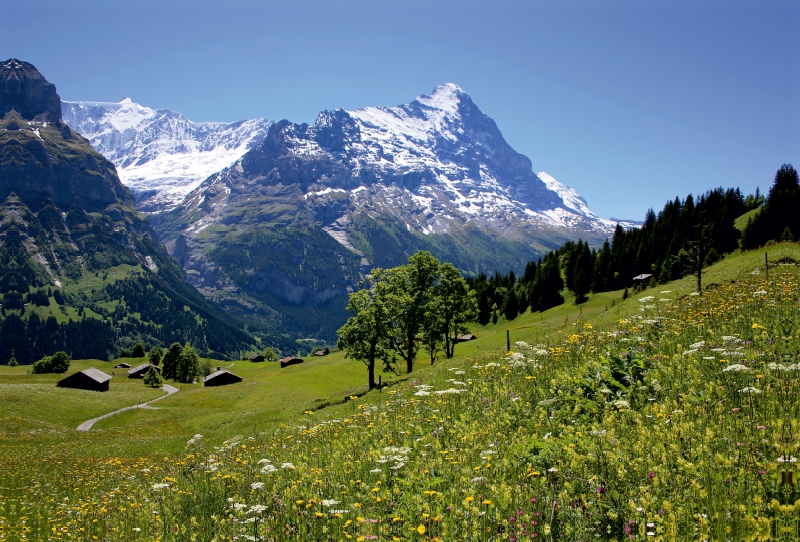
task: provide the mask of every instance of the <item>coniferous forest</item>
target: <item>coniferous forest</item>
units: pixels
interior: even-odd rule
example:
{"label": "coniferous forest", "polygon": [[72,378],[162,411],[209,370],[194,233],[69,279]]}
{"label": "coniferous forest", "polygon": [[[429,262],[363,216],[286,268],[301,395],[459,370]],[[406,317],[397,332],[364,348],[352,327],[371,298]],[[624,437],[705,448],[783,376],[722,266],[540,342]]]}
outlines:
{"label": "coniferous forest", "polygon": [[[543,311],[564,303],[564,288],[573,294],[577,303],[584,301],[587,294],[631,288],[634,284],[633,277],[647,274],[646,284],[667,282],[697,271],[739,248],[740,232],[734,225],[735,219],[748,211],[758,208],[764,200],[758,193],[745,197],[738,188],[718,188],[696,197],[690,195],[667,202],[659,213],[649,210],[641,227],[627,230],[618,225],[612,239],[607,239],[601,247],[590,247],[586,241],[568,242],[537,260],[529,262],[520,278],[512,271],[505,275],[498,272],[490,276],[483,274],[468,279],[470,287],[476,292],[479,312],[478,320],[483,326],[502,317],[512,320],[525,311]],[[784,166],[777,175],[782,179],[792,177],[785,170],[795,171],[789,166]],[[788,189],[780,188],[781,194]]]}

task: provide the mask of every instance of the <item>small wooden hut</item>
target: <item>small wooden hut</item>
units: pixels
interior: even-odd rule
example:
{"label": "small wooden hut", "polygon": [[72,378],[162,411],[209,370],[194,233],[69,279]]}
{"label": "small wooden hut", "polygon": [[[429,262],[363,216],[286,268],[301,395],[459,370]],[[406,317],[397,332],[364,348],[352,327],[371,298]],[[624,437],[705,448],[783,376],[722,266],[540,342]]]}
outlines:
{"label": "small wooden hut", "polygon": [[466,334],[457,337],[456,342],[465,342],[477,339],[477,337],[473,334]]}
{"label": "small wooden hut", "polygon": [[127,363],[123,362],[121,362],[114,366],[115,369],[119,369],[123,368],[126,369],[130,369],[131,367],[131,365]]}
{"label": "small wooden hut", "polygon": [[57,382],[57,387],[68,388],[81,389],[93,391],[109,391],[109,382],[113,377],[95,368],[89,368],[69,376]]}
{"label": "small wooden hut", "polygon": [[146,363],[141,365],[134,367],[128,370],[128,378],[144,378],[144,376],[148,371],[151,367],[155,367],[156,370],[161,371],[160,368],[149,363]]}
{"label": "small wooden hut", "polygon": [[281,368],[284,368],[292,365],[299,364],[303,363],[303,360],[300,358],[289,356],[280,360]]}
{"label": "small wooden hut", "polygon": [[654,274],[641,274],[632,278],[634,284],[633,288],[635,291],[645,289],[647,286],[648,282],[653,275]]}
{"label": "small wooden hut", "polygon": [[226,370],[219,370],[203,378],[204,386],[219,386],[237,383],[242,381],[242,378]]}
{"label": "small wooden hut", "polygon": [[261,354],[254,354],[250,356],[250,362],[264,362],[266,358]]}

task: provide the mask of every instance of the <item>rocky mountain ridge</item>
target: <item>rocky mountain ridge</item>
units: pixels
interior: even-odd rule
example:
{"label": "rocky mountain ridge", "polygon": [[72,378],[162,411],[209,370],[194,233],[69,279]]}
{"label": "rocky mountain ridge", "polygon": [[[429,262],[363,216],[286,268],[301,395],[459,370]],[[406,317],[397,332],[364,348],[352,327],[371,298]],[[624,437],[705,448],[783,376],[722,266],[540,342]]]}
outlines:
{"label": "rocky mountain ridge", "polygon": [[[273,124],[264,140],[229,167],[207,178],[171,212],[152,216],[170,252],[181,261],[191,282],[208,296],[227,304],[231,310],[255,314],[269,307],[289,316],[297,309],[342,307],[344,296],[372,266],[388,267],[400,264],[417,250],[427,250],[469,273],[522,268],[526,262],[567,241],[582,238],[599,245],[612,232],[617,223],[596,217],[577,193],[547,175],[536,176],[529,160],[508,145],[494,122],[456,85],[446,84],[404,106],[322,111],[313,126],[284,120]],[[326,319],[338,323],[342,315]]]}

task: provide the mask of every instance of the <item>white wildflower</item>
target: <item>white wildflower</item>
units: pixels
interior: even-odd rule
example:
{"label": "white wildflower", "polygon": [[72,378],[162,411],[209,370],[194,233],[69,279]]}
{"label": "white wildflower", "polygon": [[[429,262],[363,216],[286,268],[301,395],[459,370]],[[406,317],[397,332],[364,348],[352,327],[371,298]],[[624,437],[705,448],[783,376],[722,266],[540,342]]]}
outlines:
{"label": "white wildflower", "polygon": [[264,482],[253,482],[255,483],[251,483],[251,488],[254,490],[260,490],[264,488],[265,484]]}
{"label": "white wildflower", "polygon": [[749,386],[739,390],[740,393],[758,394],[761,393],[760,389],[753,387]]}
{"label": "white wildflower", "polygon": [[340,504],[341,501],[330,499],[325,499],[321,501],[322,506],[326,507],[330,507],[335,505]]}
{"label": "white wildflower", "polygon": [[281,469],[295,469],[294,465],[290,462],[285,462],[281,464]]}
{"label": "white wildflower", "polygon": [[158,490],[162,489],[170,487],[169,486],[169,484],[165,483],[157,483],[152,485],[152,489],[154,490]]}
{"label": "white wildflower", "polygon": [[733,365],[729,365],[722,369],[722,372],[738,372],[749,371],[750,369],[744,365],[740,364],[731,364]]}

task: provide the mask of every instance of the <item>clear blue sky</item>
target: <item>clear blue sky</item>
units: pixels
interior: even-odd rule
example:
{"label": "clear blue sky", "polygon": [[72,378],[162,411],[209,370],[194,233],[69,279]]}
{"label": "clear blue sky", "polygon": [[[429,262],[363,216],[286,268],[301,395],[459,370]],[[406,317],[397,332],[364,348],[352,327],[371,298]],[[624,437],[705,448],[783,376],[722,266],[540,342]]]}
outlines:
{"label": "clear blue sky", "polygon": [[545,171],[580,192],[599,216],[641,219],[648,207],[659,210],[668,199],[721,186],[738,186],[746,193],[770,187],[776,170],[786,161],[800,167],[800,8],[799,1],[607,0],[570,1],[304,0],[82,1],[0,0],[4,28],[0,36],[0,59],[14,57],[33,63],[67,100],[120,101],[125,95],[146,106],[175,109],[195,121],[229,121],[258,117],[313,123],[319,110],[405,103],[447,81],[460,85],[497,124],[511,146],[531,159],[535,171]]}

